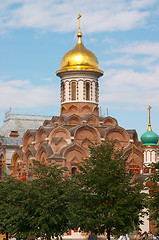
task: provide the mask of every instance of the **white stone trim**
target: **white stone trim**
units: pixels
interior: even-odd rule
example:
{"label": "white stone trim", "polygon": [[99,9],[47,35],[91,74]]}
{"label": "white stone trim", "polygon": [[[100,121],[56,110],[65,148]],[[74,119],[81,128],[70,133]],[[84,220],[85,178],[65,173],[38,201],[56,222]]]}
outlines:
{"label": "white stone trim", "polygon": [[[76,73],[74,77],[73,78],[73,74],[71,73],[69,78],[65,76],[62,76],[61,81],[61,101],[62,104],[66,103],[77,102],[89,102],[93,103],[98,104],[98,95],[96,87],[96,84],[98,84],[98,79],[96,75],[94,75],[94,78],[92,73],[90,78],[90,75],[85,73],[84,73],[76,75]],[[72,95],[71,97],[72,91],[71,86],[72,88],[72,82],[75,82],[76,84],[76,100],[72,100]],[[90,85],[90,100],[86,100],[86,85],[87,81]],[[62,84],[64,84],[64,101],[62,101],[63,100],[62,97],[63,93],[62,92]]]}
{"label": "white stone trim", "polygon": [[96,102],[95,101],[96,90],[95,87],[95,82],[93,80],[92,85],[92,101]]}
{"label": "white stone trim", "polygon": [[69,84],[68,80],[65,84],[65,102],[68,101],[69,101]]}
{"label": "white stone trim", "polygon": [[145,147],[144,150],[144,164],[146,164],[147,165],[152,163],[152,162],[156,163],[157,161],[157,149],[152,147],[152,148]]}
{"label": "white stone trim", "polygon": [[79,101],[83,101],[83,81],[81,78],[78,83],[78,92],[79,90],[78,95],[78,99]]}

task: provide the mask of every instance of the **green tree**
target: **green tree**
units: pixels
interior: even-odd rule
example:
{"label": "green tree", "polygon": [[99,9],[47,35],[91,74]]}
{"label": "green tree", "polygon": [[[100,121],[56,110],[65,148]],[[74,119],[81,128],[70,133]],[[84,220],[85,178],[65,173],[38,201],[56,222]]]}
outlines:
{"label": "green tree", "polygon": [[149,184],[149,190],[150,194],[149,195],[149,199],[148,204],[150,213],[150,217],[152,220],[156,220],[158,228],[159,226],[159,162],[155,163],[154,163],[150,166],[152,167],[151,169],[152,173],[147,180],[148,180]]}
{"label": "green tree", "polygon": [[[8,232],[14,234],[18,229],[18,223],[20,226],[24,219],[24,217],[23,213],[25,213],[21,207],[21,203],[24,199],[24,194],[26,191],[24,183],[21,181],[18,182],[10,176],[9,176],[4,180],[6,181],[0,182],[0,197],[1,195],[0,202],[0,230],[3,234]],[[20,222],[17,221],[20,216]]]}
{"label": "green tree", "polygon": [[36,220],[37,220],[35,226],[37,233],[45,234],[43,235],[48,238],[53,237],[58,237],[63,235],[68,229],[69,218],[68,205],[67,185],[67,181],[65,177],[65,172],[67,169],[55,164],[48,166],[43,165],[38,162],[37,163],[39,166],[36,172],[36,179],[32,183],[33,189],[38,189],[38,193],[36,195],[37,207],[35,212]]}
{"label": "green tree", "polygon": [[42,236],[48,238],[56,236],[57,237],[63,235],[63,233],[67,231],[68,227],[68,220],[69,216],[67,208],[67,197],[65,193],[66,187],[66,182],[64,177],[64,173],[65,169],[62,168],[57,165],[48,166],[42,165],[36,161],[35,174],[35,179],[29,182],[17,181],[10,176],[6,178],[4,182],[0,182],[0,230],[2,232],[8,232],[12,235],[16,236],[16,238],[25,238],[29,235]]}
{"label": "green tree", "polygon": [[103,234],[106,230],[108,238],[110,240],[110,234],[125,234],[139,228],[139,226],[142,222],[140,218],[143,214],[145,194],[141,193],[143,186],[143,184],[138,181],[133,180],[133,177],[128,170],[127,159],[122,150],[114,150],[114,141],[107,141],[99,145],[90,147],[90,154],[89,158],[85,159],[79,167],[79,171],[77,171],[72,182],[72,204],[70,207],[72,211],[72,223],[76,228],[80,227],[80,229],[86,232],[90,231],[95,234]]}

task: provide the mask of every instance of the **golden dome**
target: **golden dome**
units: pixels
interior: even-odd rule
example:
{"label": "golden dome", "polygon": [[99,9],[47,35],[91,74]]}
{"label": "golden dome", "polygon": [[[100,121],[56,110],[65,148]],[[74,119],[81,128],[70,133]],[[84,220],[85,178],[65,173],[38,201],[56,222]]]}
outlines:
{"label": "golden dome", "polygon": [[[83,70],[90,71],[94,71],[100,73],[100,75],[104,75],[102,71],[98,69],[98,61],[94,53],[93,53],[84,46],[81,39],[82,37],[82,35],[80,27],[80,21],[79,23],[79,31],[77,35],[78,39],[77,43],[74,48],[67,52],[63,57],[61,63],[61,69],[57,71],[57,74],[61,72],[70,71],[85,71]],[[79,13],[79,22],[80,20],[81,15]]]}
{"label": "golden dome", "polygon": [[98,61],[95,55],[89,50],[84,46],[81,40],[81,36],[80,38],[79,36],[78,41],[74,48],[66,53],[62,59],[61,64],[61,69],[73,68],[77,69],[86,68],[93,68],[98,69]]}

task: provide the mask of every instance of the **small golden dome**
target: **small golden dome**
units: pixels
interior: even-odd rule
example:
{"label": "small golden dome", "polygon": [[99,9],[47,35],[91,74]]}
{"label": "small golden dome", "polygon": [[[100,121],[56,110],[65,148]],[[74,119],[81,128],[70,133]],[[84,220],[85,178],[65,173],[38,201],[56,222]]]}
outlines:
{"label": "small golden dome", "polygon": [[93,53],[84,46],[81,39],[82,37],[80,22],[81,15],[80,13],[78,18],[79,20],[79,31],[77,35],[78,39],[77,43],[74,48],[66,53],[63,57],[61,63],[61,69],[57,71],[57,75],[62,72],[69,71],[93,71],[98,72],[100,76],[103,75],[103,71],[99,70],[98,67],[98,61],[94,53]]}
{"label": "small golden dome", "polygon": [[78,41],[74,48],[66,53],[62,59],[61,64],[61,69],[75,69],[79,70],[83,69],[92,68],[98,69],[98,61],[96,57],[91,51],[86,48],[85,47],[82,42],[80,37],[77,34],[78,38]]}

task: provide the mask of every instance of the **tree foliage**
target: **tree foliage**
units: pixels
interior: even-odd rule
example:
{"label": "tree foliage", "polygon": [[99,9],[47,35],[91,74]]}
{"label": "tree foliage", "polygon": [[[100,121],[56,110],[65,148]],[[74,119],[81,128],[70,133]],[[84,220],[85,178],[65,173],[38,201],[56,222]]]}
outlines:
{"label": "tree foliage", "polygon": [[64,178],[64,173],[65,169],[62,168],[57,165],[48,166],[42,165],[38,162],[36,162],[35,177],[33,181],[28,182],[18,181],[10,176],[6,177],[5,181],[0,182],[0,230],[2,232],[8,232],[12,235],[16,236],[16,238],[25,238],[29,235],[42,236],[49,238],[52,236],[60,236],[67,231],[68,227],[68,217],[69,217],[67,205],[66,186],[66,182]]}
{"label": "tree foliage", "polygon": [[150,213],[150,218],[154,220],[156,220],[158,227],[159,225],[159,162],[151,164],[151,168],[152,174],[150,175],[148,179],[149,183],[149,192],[150,192],[148,204]]}
{"label": "tree foliage", "polygon": [[78,168],[79,169],[75,175],[73,180],[69,180],[65,178],[65,169],[55,164],[48,166],[42,165],[38,162],[35,163],[35,167],[34,180],[26,182],[18,181],[11,176],[7,176],[4,182],[0,182],[0,229],[1,233],[8,232],[18,239],[25,238],[29,235],[33,235],[37,237],[42,236],[46,238],[62,236],[69,228],[80,227],[80,229],[86,232],[90,231],[96,234],[102,234],[106,229],[109,240],[111,233],[118,234],[124,234],[138,228],[141,221],[139,217],[143,214],[144,204],[144,199],[145,195],[141,192],[143,185],[138,182],[133,180],[133,176],[128,172],[127,159],[122,150],[114,150],[114,142],[108,141],[104,143],[90,148],[90,157],[82,161]]}
{"label": "tree foliage", "polygon": [[24,183],[21,181],[18,182],[10,176],[9,176],[2,182],[0,182],[0,197],[1,195],[0,202],[0,231],[3,233],[9,232],[13,233],[18,232],[18,225],[22,227],[25,220],[25,210],[21,206],[22,201],[24,201],[26,191]]}
{"label": "tree foliage", "polygon": [[144,203],[144,199],[145,195],[141,191],[144,185],[138,181],[133,181],[133,177],[128,170],[127,158],[124,154],[123,150],[115,150],[113,141],[107,141],[99,145],[90,147],[90,154],[89,158],[85,159],[79,167],[79,171],[76,172],[75,177],[72,184],[74,188],[72,196],[72,205],[70,206],[72,209],[72,225],[79,227],[86,232],[90,231],[96,234],[103,234],[105,230],[107,231],[108,239],[110,239],[110,233],[119,234],[125,234],[138,228],[141,223],[140,216],[143,215]]}

